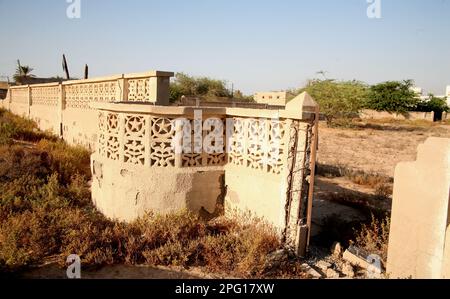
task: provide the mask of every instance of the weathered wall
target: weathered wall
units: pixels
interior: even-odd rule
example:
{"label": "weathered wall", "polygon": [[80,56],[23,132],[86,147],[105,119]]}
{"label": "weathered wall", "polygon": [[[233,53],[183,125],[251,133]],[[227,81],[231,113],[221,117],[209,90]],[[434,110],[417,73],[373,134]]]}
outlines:
{"label": "weathered wall", "polygon": [[45,131],[49,131],[56,135],[60,135],[61,113],[61,101],[60,97],[61,93],[61,86],[57,83],[52,84],[40,85],[34,85],[30,90],[30,97],[29,118],[35,121],[41,130]]}
{"label": "weathered wall", "polygon": [[[297,249],[300,254],[305,254],[307,235],[311,217],[315,154],[309,145],[317,141],[317,131],[314,135],[312,128],[318,128],[318,106],[307,93],[303,93],[280,109],[260,109],[229,107],[169,107],[169,78],[174,73],[160,72],[141,73],[85,80],[67,81],[60,84],[47,84],[12,87],[6,104],[12,112],[34,119],[41,129],[51,131],[71,144],[78,144],[92,150],[91,169],[93,174],[92,197],[95,204],[106,216],[125,221],[131,221],[147,212],[167,213],[182,209],[212,214],[218,205],[225,205],[227,210],[234,209],[251,213],[277,226],[287,245]],[[219,152],[209,153],[202,147],[199,153],[176,153],[173,145],[181,141],[176,139],[177,133],[191,141],[193,146],[204,142],[206,137],[217,130],[225,137],[223,143],[218,143]],[[186,131],[174,121],[181,117],[190,125]],[[222,125],[206,126],[212,117]],[[233,125],[230,131],[220,131],[219,127],[225,130],[231,118]],[[200,142],[195,135],[199,124],[206,127],[200,128]],[[203,117],[199,120],[194,117],[199,110]]]}
{"label": "weathered wall", "polygon": [[109,217],[125,221],[132,221],[150,211],[164,214],[185,209],[198,212],[203,208],[209,213],[214,213],[217,203],[221,203],[222,185],[224,172],[222,168],[211,169],[191,168],[153,167],[141,167],[107,159],[95,153],[91,159],[91,164],[93,176],[92,191],[92,197],[96,206],[101,212]]}
{"label": "weathered wall", "polygon": [[[147,211],[169,212],[184,208],[198,212],[201,208],[212,214],[217,204],[224,204],[227,212],[234,210],[250,213],[264,219],[278,228],[282,234],[294,236],[287,239],[294,248],[300,239],[306,240],[308,236],[299,234],[299,225],[308,226],[309,192],[313,185],[313,180],[307,183],[306,176],[311,174],[314,160],[307,147],[311,142],[311,130],[318,114],[316,103],[306,93],[299,96],[288,109],[275,111],[240,108],[196,107],[172,107],[126,104],[98,104],[93,106],[98,109],[98,145],[91,159],[94,178],[92,188],[93,200],[105,215],[129,222]],[[199,153],[176,153],[172,147],[177,131],[181,140],[186,136],[193,144],[197,143],[193,130],[197,125],[194,114],[201,111],[203,127],[212,117],[220,122],[223,130],[232,121],[233,126],[230,132],[219,131],[219,137],[227,135],[219,153],[207,153],[204,149]],[[189,135],[182,129],[176,127],[175,119],[183,118],[190,124]],[[199,129],[204,138],[218,128],[214,127]],[[292,155],[298,156],[294,161]],[[295,180],[291,179],[295,172]]]}
{"label": "weathered wall", "polygon": [[89,106],[95,103],[116,102],[120,101],[127,102],[144,102],[165,105],[169,103],[169,78],[174,74],[170,72],[151,71],[144,73],[126,74],[82,80],[65,81],[61,83],[54,83],[25,85],[10,87],[7,98],[1,102],[2,106],[16,114],[35,120],[41,130],[49,131],[61,137],[70,144],[84,146],[89,149],[94,150],[97,140],[97,111]]}
{"label": "weathered wall", "polygon": [[436,278],[449,277],[449,242],[450,236],[449,231],[450,219],[449,215],[450,181],[450,139],[432,137],[418,147],[417,161],[413,162],[403,162],[398,164],[395,171],[393,201],[389,245],[387,267],[387,271],[392,278],[404,277],[421,278]]}
{"label": "weathered wall", "polygon": [[30,91],[28,87],[24,87],[19,89],[13,88],[10,89],[10,103],[9,107],[11,111],[12,112],[18,115],[26,117],[29,117],[30,98],[29,95]]}
{"label": "weathered wall", "polygon": [[366,109],[361,111],[360,116],[361,119],[390,119],[407,120],[405,119],[412,120],[423,120],[434,121],[434,112],[414,112],[414,111],[403,114],[391,113],[384,111],[378,111]]}
{"label": "weathered wall", "polygon": [[442,115],[442,121],[449,120],[450,120],[450,112],[443,112]]}
{"label": "weathered wall", "polygon": [[286,104],[287,98],[287,92],[256,92],[254,96],[254,100],[258,103],[262,104],[275,105],[279,105],[283,106]]}
{"label": "weathered wall", "polygon": [[249,168],[237,167],[233,165],[228,165],[226,169],[225,181],[227,185],[227,191],[225,199],[225,207],[227,212],[233,212],[238,211],[249,212],[255,216],[259,217],[263,217],[277,228],[281,229],[285,228],[285,215],[286,193],[287,187],[281,176],[276,176],[262,172],[262,171]]}

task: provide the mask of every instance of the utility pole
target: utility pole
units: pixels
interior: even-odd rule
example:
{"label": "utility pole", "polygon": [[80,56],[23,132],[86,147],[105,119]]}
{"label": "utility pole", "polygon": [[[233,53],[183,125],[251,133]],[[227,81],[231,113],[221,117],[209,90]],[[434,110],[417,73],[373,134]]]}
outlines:
{"label": "utility pole", "polygon": [[234,83],[231,83],[231,98],[234,99]]}
{"label": "utility pole", "polygon": [[63,53],[63,60],[62,64],[63,70],[64,71],[66,75],[66,79],[69,80],[70,80],[69,70],[68,67],[65,55]]}
{"label": "utility pole", "polygon": [[89,65],[85,64],[84,73],[84,79],[88,79],[88,66]]}

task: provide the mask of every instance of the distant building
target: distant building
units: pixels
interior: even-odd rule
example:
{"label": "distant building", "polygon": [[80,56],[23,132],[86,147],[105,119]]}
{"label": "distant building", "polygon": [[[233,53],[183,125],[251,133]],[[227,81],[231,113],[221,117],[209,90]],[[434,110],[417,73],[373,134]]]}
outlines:
{"label": "distant building", "polygon": [[9,83],[8,82],[0,81],[0,100],[2,100],[6,98],[7,92],[9,87]]}
{"label": "distant building", "polygon": [[29,77],[27,78],[22,78],[18,80],[20,81],[15,83],[18,85],[35,84],[41,84],[59,82],[67,81],[60,77],[45,78],[33,77]]}
{"label": "distant building", "polygon": [[288,93],[286,92],[257,92],[254,96],[254,100],[258,103],[272,105],[285,105],[287,100]]}
{"label": "distant building", "polygon": [[450,108],[450,86],[449,84],[446,88],[446,92],[445,95],[447,98],[447,104]]}
{"label": "distant building", "polygon": [[411,87],[411,91],[413,91],[416,95],[417,96],[419,97],[423,95],[423,89],[419,87]]}

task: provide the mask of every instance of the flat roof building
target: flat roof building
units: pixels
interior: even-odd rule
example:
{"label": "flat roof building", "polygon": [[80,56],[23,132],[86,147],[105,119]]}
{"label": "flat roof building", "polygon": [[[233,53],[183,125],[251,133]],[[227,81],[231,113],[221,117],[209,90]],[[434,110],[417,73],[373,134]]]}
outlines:
{"label": "flat roof building", "polygon": [[254,100],[258,103],[272,105],[285,105],[287,100],[287,92],[283,91],[279,92],[257,92],[254,96]]}

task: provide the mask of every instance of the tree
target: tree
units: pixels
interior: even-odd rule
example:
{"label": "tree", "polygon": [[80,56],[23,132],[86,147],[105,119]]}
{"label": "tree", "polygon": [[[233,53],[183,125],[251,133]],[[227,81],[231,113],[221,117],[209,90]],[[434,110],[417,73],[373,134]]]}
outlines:
{"label": "tree", "polygon": [[439,98],[430,93],[428,99],[422,100],[417,104],[416,111],[429,112],[434,112],[434,120],[441,120],[442,118],[442,113],[445,112],[449,112],[450,108],[447,104],[446,98]]}
{"label": "tree", "polygon": [[171,83],[170,88],[170,100],[174,102],[180,99],[182,95],[200,97],[206,100],[213,100],[217,98],[226,97],[231,97],[231,94],[226,87],[226,82],[222,80],[213,79],[206,77],[193,77],[183,73],[177,73],[175,77],[175,81]]}
{"label": "tree", "polygon": [[417,104],[416,111],[430,112],[433,111],[438,113],[441,112],[448,112],[450,109],[448,106],[445,98],[441,98],[435,97],[433,94],[429,94],[429,98],[424,100],[422,100]]}
{"label": "tree", "polygon": [[319,105],[321,113],[325,116],[328,125],[333,125],[334,121],[339,118],[349,118],[355,116],[363,106],[366,100],[368,87],[364,83],[357,81],[338,81],[330,79],[321,80],[319,79],[313,79],[308,82],[307,86],[297,91],[297,93],[305,91],[309,93],[316,101]]}
{"label": "tree", "polygon": [[18,65],[17,66],[16,71],[13,77],[14,81],[18,84],[23,84],[27,82],[30,78],[34,78],[35,76],[32,74],[30,73],[34,70],[31,67],[26,65],[22,66],[19,61],[17,61]]}
{"label": "tree", "polygon": [[419,100],[412,89],[413,85],[413,80],[406,80],[404,81],[389,81],[377,84],[370,87],[366,108],[373,109],[379,111],[384,111],[400,113],[404,113],[411,110],[414,110]]}

